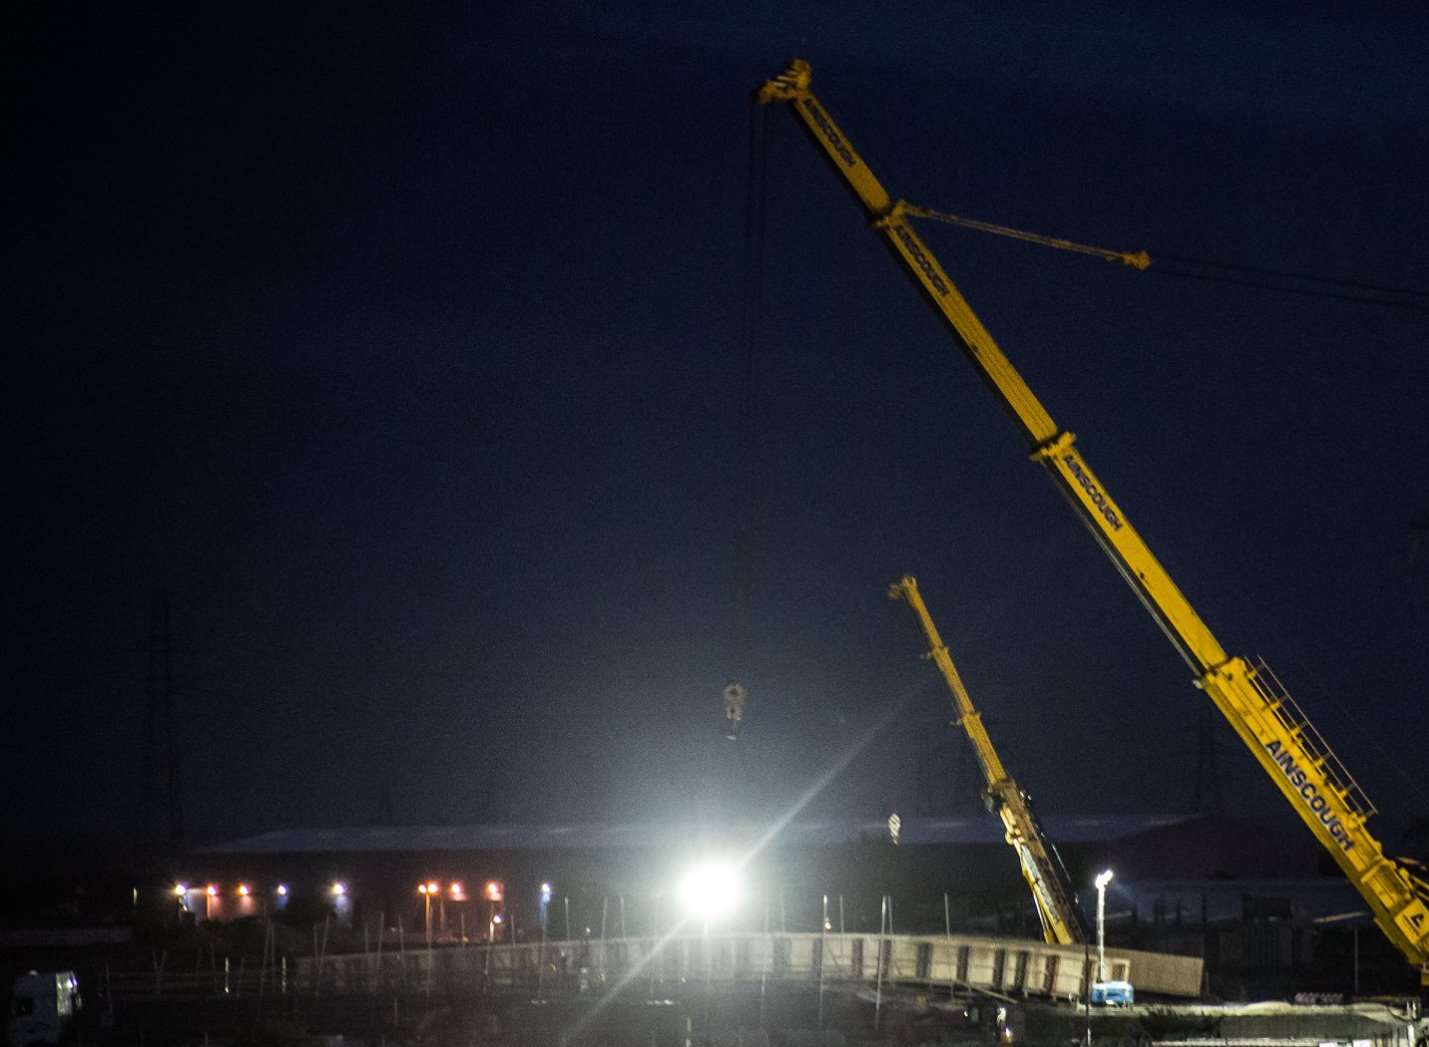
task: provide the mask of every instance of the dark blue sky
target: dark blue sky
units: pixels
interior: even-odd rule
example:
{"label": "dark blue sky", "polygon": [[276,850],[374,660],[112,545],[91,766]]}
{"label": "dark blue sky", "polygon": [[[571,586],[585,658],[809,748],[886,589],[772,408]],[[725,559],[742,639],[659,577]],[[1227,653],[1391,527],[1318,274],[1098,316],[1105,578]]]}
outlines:
{"label": "dark blue sky", "polygon": [[[8,798],[35,828],[130,830],[134,818],[150,592],[172,592],[188,831],[204,839],[289,824],[676,817],[728,803],[734,774],[760,810],[796,792],[899,701],[904,708],[819,801],[826,812],[916,808],[914,767],[938,734],[944,699],[909,612],[883,598],[885,583],[914,572],[1012,770],[1049,811],[1168,811],[1188,805],[1200,703],[1181,663],[1026,454],[1020,438],[786,113],[770,113],[763,324],[752,395],[743,383],[744,226],[751,91],[797,53],[811,59],[820,96],[895,196],[1083,241],[1400,287],[1429,288],[1424,14],[1363,10],[1332,19],[1225,7],[1044,5],[1018,14],[976,5],[432,5],[404,9],[331,4],[219,13],[30,5],[17,19],[7,236],[16,263],[7,418],[14,454],[14,581],[7,586]],[[1267,657],[1386,813],[1402,821],[1429,813],[1422,735],[1429,664],[1429,545],[1411,561],[1410,525],[1429,511],[1426,314],[1159,275],[935,227],[926,234],[956,281],[1230,651]],[[1235,809],[1291,821],[1224,728],[1223,788]],[[742,772],[719,738],[719,690],[734,675],[752,690]],[[736,666],[734,542],[752,533],[752,651]]]}

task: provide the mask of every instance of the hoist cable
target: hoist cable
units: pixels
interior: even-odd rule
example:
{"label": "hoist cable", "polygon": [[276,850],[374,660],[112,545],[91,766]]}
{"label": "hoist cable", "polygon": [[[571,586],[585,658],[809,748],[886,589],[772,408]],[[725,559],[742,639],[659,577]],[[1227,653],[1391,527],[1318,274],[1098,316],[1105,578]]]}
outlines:
{"label": "hoist cable", "polygon": [[[738,412],[738,473],[757,488],[759,473],[756,460],[755,421],[757,393],[757,353],[762,323],[766,228],[768,108],[757,105],[751,111],[748,159],[741,345],[741,367]],[[735,659],[740,673],[747,671],[751,609],[754,509],[758,501],[757,490],[741,502],[747,510],[737,521],[735,557],[736,586]]]}
{"label": "hoist cable", "polygon": [[1188,266],[1195,266],[1235,272],[1241,272],[1274,278],[1289,279],[1335,287],[1359,290],[1382,295],[1393,295],[1422,298],[1429,304],[1429,290],[1389,287],[1356,281],[1322,277],[1311,274],[1240,264],[1226,263],[1186,256],[1157,254],[1158,265],[1164,262]]}
{"label": "hoist cable", "polygon": [[[734,502],[734,608],[730,658],[731,668],[723,694],[726,720],[726,738],[738,740],[747,693],[741,679],[746,679],[750,666],[752,600],[756,535],[759,523],[760,473],[755,427],[757,396],[757,354],[760,337],[764,283],[767,171],[768,108],[761,105],[751,107],[748,151],[744,243],[744,261],[736,440],[736,474],[750,489]],[[736,782],[748,782],[749,775],[743,746],[735,746]]]}
{"label": "hoist cable", "polygon": [[[1210,271],[1214,269],[1257,271],[1252,267],[1242,267],[1213,263],[1196,263],[1197,268],[1180,268],[1181,263],[1167,259],[1167,264],[1162,264],[1158,256],[1158,262],[1150,271],[1162,275],[1220,283],[1309,297],[1425,313],[1429,313],[1429,300],[1417,301],[1410,298],[1383,297],[1389,294],[1418,295],[1422,292],[1401,291],[1375,287],[1376,295],[1332,290],[1325,287],[1307,287]],[[1341,282],[1320,278],[1307,278],[1322,284],[1346,287],[1372,288],[1374,286],[1346,281]],[[1273,270],[1259,270],[1289,279],[1307,279],[1294,274],[1277,273]]]}

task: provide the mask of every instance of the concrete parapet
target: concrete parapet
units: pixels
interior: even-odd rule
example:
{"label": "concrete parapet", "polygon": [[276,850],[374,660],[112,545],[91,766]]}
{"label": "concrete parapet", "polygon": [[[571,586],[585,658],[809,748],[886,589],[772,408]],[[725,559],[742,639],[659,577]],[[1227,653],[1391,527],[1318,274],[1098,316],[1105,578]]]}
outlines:
{"label": "concrete parapet", "polygon": [[[1086,949],[1023,939],[952,935],[921,935],[741,933],[544,942],[409,951],[404,954],[325,957],[320,964],[323,983],[336,980],[346,987],[438,983],[448,990],[464,986],[546,988],[553,992],[578,991],[623,980],[736,982],[763,979],[829,984],[939,985],[1020,996],[1067,999],[1083,997],[1088,966]],[[1141,993],[1186,997],[1199,996],[1202,978],[1201,958],[1113,948],[1106,953],[1109,978],[1132,981]],[[311,986],[319,961],[308,958],[297,960],[297,977]]]}

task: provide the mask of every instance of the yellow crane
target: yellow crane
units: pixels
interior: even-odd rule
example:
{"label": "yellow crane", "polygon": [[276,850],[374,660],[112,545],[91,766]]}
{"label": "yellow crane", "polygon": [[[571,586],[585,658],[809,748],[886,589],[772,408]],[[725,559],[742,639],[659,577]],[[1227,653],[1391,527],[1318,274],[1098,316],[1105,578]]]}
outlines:
{"label": "yellow crane", "polygon": [[1086,934],[1079,918],[1065,872],[1054,850],[1047,844],[1033,812],[1029,798],[1007,772],[923,600],[914,577],[906,575],[888,589],[890,597],[907,601],[919,620],[929,644],[929,655],[941,672],[952,695],[957,721],[971,742],[985,782],[984,794],[989,806],[1003,822],[1006,842],[1014,849],[1040,919],[1044,940],[1052,944],[1084,944]]}
{"label": "yellow crane", "polygon": [[1207,694],[1304,823],[1363,897],[1378,927],[1419,971],[1422,985],[1429,988],[1429,882],[1388,856],[1366,823],[1376,810],[1362,789],[1265,663],[1227,654],[1161,565],[1075,445],[1075,435],[1059,428],[989,333],[909,220],[920,210],[888,194],[812,91],[810,64],[796,59],[786,71],[762,86],[756,98],[760,103],[785,102],[864,206],[876,228],[952,330],[965,353],[1001,398],[1029,439],[1033,453],[1190,668],[1194,685]]}

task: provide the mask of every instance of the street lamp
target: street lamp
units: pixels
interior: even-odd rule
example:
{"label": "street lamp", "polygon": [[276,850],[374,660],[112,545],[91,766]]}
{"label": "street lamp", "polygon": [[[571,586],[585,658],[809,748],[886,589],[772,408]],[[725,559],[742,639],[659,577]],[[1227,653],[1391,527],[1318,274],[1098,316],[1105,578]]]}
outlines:
{"label": "street lamp", "polygon": [[424,918],[425,936],[428,947],[430,948],[432,935],[431,918],[431,900],[432,892],[428,883],[420,883],[417,889],[424,902]]}
{"label": "street lamp", "polygon": [[1094,882],[1097,892],[1097,944],[1098,950],[1097,981],[1102,982],[1106,981],[1105,966],[1104,933],[1105,913],[1105,890],[1113,878],[1113,872],[1108,868],[1096,876]]}
{"label": "street lamp", "polygon": [[489,902],[488,936],[488,943],[495,944],[497,928],[501,922],[498,915],[497,907],[504,899],[504,886],[501,881],[490,880],[485,883],[483,890],[483,897]]}

